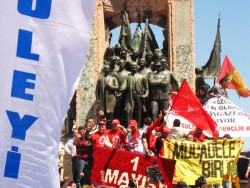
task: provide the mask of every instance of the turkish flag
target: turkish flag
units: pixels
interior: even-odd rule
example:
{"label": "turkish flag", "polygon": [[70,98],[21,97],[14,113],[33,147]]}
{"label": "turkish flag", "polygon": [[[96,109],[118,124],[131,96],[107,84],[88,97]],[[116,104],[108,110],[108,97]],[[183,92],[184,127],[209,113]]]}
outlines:
{"label": "turkish flag", "polygon": [[206,111],[205,111],[200,102],[194,93],[189,86],[186,80],[184,80],[181,86],[179,91],[176,96],[174,100],[170,110],[174,111],[178,114],[186,119],[197,127],[207,132],[207,133],[216,137],[217,136],[216,132],[217,133],[216,129],[217,125],[216,123]]}

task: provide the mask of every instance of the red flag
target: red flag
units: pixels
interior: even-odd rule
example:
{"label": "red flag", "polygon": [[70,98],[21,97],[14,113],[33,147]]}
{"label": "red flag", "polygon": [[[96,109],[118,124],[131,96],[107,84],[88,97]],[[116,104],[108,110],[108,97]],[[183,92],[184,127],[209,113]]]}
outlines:
{"label": "red flag", "polygon": [[226,55],[224,59],[220,74],[219,75],[216,82],[219,83],[220,79],[226,76],[229,78],[230,82],[230,83],[228,86],[229,89],[234,89],[237,91],[238,95],[245,98],[250,96],[250,91],[248,90],[246,85],[243,79],[238,71],[232,64],[230,60],[227,55]]}
{"label": "red flag", "polygon": [[[226,76],[227,76],[227,72],[230,70],[233,70],[234,68],[234,67],[231,62],[227,55],[225,57],[222,65],[220,74],[218,75],[216,83],[219,83],[220,79],[221,79]],[[233,85],[232,84],[231,82],[228,86],[229,89],[235,89]]]}
{"label": "red flag", "polygon": [[216,123],[206,111],[205,111],[200,102],[194,93],[189,86],[186,80],[184,80],[176,97],[170,110],[172,110],[192,123],[199,128],[206,131],[210,134],[212,135],[216,134],[216,129],[217,125]]}

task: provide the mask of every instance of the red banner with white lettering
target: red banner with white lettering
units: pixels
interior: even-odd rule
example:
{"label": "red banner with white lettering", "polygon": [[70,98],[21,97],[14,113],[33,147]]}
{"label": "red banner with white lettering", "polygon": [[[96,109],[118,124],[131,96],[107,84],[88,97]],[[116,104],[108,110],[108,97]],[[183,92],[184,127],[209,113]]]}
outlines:
{"label": "red banner with white lettering", "polygon": [[[136,153],[127,151],[116,150],[108,148],[97,148],[94,152],[94,161],[93,168],[91,176],[91,182],[94,182],[100,185],[104,185],[118,187],[127,187],[130,180],[135,180],[138,186],[144,185],[145,183],[149,181],[149,176],[146,172],[147,167],[153,166],[153,161],[157,159],[157,164],[160,172],[164,180],[164,185],[170,186],[172,183],[173,176],[175,168],[175,160],[159,158]],[[157,182],[156,184],[150,183],[148,187],[159,187]]]}

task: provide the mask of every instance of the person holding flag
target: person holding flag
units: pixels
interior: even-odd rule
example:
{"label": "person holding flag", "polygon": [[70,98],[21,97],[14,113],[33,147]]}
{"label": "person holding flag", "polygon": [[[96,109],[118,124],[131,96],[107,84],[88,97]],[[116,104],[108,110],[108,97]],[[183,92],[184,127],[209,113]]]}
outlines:
{"label": "person holding flag", "polygon": [[246,85],[246,84],[239,72],[233,65],[230,60],[228,56],[226,55],[223,62],[220,74],[219,74],[216,82],[219,83],[222,78],[227,76],[230,82],[228,85],[228,89],[232,89],[236,90],[236,91],[240,97],[246,98],[250,96],[250,92]]}
{"label": "person holding flag", "polygon": [[210,96],[215,97],[219,97],[223,96],[227,98],[228,98],[228,96],[227,89],[230,82],[227,76],[226,76],[222,78],[221,78],[219,82],[219,84],[214,85],[209,92]]}

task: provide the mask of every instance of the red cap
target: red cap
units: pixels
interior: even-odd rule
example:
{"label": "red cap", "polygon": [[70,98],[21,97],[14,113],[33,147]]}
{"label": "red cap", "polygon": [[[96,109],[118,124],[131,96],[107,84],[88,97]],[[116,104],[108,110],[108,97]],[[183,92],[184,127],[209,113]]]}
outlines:
{"label": "red cap", "polygon": [[113,119],[112,124],[112,125],[116,125],[120,124],[120,123],[119,119]]}
{"label": "red cap", "polygon": [[137,121],[133,119],[132,118],[129,122],[129,126],[132,127],[137,126]]}
{"label": "red cap", "polygon": [[165,133],[169,133],[170,132],[169,128],[165,127],[167,128],[164,128],[162,132]]}
{"label": "red cap", "polygon": [[102,119],[99,123],[99,125],[106,125],[106,122],[103,120]]}

